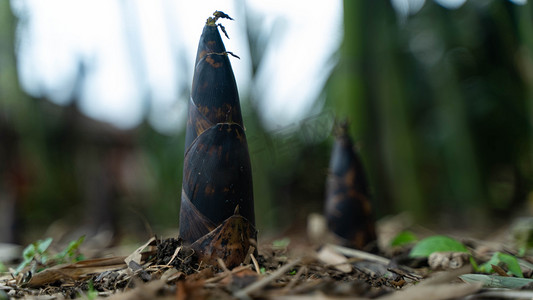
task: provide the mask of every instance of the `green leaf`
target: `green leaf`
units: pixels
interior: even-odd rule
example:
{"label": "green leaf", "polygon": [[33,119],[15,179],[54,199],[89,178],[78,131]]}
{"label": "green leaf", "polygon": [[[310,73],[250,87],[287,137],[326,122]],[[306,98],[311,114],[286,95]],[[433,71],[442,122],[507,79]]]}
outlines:
{"label": "green leaf", "polygon": [[48,248],[52,242],[53,239],[51,238],[47,238],[47,239],[43,241],[41,240],[37,241],[36,245],[37,251],[39,254],[43,254]]}
{"label": "green leaf", "polygon": [[26,260],[30,259],[29,260],[33,259],[36,253],[35,249],[35,245],[33,244],[29,244],[23,251],[23,259]]}
{"label": "green leaf", "polygon": [[480,272],[479,269],[479,267],[472,255],[471,254],[469,258],[470,264],[471,264],[474,271],[476,272]]}
{"label": "green leaf", "polygon": [[298,272],[294,269],[290,271],[289,274],[290,275],[294,275]]}
{"label": "green leaf", "polygon": [[286,238],[288,237],[281,239],[273,241],[272,246],[275,248],[282,249],[288,247],[288,246],[290,243],[290,238]]}
{"label": "green leaf", "polygon": [[52,238],[48,238],[44,240],[39,240],[35,243],[37,255],[38,253],[40,256],[40,261],[43,265],[44,264],[48,261],[48,254],[47,250],[52,242],[53,239]]}
{"label": "green leaf", "polygon": [[519,264],[517,260],[514,256],[507,254],[499,252],[495,252],[489,261],[479,266],[479,271],[486,273],[493,273],[494,271],[492,265],[496,265],[505,264],[509,270],[510,273],[518,277],[523,277],[523,275]]}
{"label": "green leaf", "polygon": [[27,246],[23,251],[23,260],[17,267],[15,271],[15,275],[21,271],[35,259],[37,259],[36,256],[39,255],[40,257],[40,261],[43,265],[47,261],[48,257],[46,252],[51,243],[53,239],[52,238],[48,238],[44,240],[39,240]]}
{"label": "green leaf", "polygon": [[24,268],[32,262],[33,258],[34,257],[30,257],[28,258],[24,258],[24,260],[19,264],[15,270],[14,276],[21,272]]}
{"label": "green leaf", "polygon": [[411,258],[418,257],[427,257],[435,252],[464,252],[468,253],[467,248],[463,244],[456,240],[450,237],[437,235],[438,236],[432,236],[424,239],[414,246],[409,255]]}
{"label": "green leaf", "polygon": [[84,259],[83,255],[77,253],[78,250],[80,246],[83,242],[85,238],[85,235],[82,236],[76,240],[70,242],[68,246],[62,251],[60,253],[56,254],[54,258],[58,260],[59,261],[64,261],[67,257],[72,261],[76,262]]}
{"label": "green leaf", "polygon": [[403,246],[417,241],[417,238],[415,234],[410,231],[402,231],[391,241],[391,245],[392,247]]}
{"label": "green leaf", "polygon": [[98,292],[94,287],[93,280],[89,280],[88,285],[88,290],[86,296],[87,299],[92,300],[97,298],[98,296]]}
{"label": "green leaf", "polygon": [[29,265],[34,258],[36,254],[36,250],[35,243],[33,243],[29,245],[23,250],[23,261],[19,264],[15,270],[14,276],[15,275],[16,275],[22,271],[27,265]]}
{"label": "green leaf", "polygon": [[514,256],[502,253],[500,253],[499,257],[501,261],[505,263],[506,264],[508,268],[510,273],[518,277],[524,278],[521,268],[517,260]]}
{"label": "green leaf", "polygon": [[6,272],[8,269],[1,261],[0,264],[0,272]]}
{"label": "green leaf", "polygon": [[77,255],[74,259],[74,262],[77,262],[82,261],[86,259],[84,255],[82,254]]}
{"label": "green leaf", "polygon": [[473,274],[467,274],[459,276],[459,277],[466,282],[473,283],[483,283],[484,287],[498,288],[502,288],[517,289],[522,287],[528,284],[533,283],[533,279],[528,278],[524,278],[508,277],[495,275]]}

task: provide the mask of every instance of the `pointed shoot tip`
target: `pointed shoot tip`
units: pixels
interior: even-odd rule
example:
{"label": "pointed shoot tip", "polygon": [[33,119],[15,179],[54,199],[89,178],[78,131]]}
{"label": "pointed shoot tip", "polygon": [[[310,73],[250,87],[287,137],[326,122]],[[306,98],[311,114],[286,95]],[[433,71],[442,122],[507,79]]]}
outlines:
{"label": "pointed shoot tip", "polygon": [[206,25],[217,26],[216,21],[221,18],[229,19],[230,20],[234,20],[233,18],[221,11],[218,11],[218,10],[213,13],[213,17],[209,17],[206,22]]}

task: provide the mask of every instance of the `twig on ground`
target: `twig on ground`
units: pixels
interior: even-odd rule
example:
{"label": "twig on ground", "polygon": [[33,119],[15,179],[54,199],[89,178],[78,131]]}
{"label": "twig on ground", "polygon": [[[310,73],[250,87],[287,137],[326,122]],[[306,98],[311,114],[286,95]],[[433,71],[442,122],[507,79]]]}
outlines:
{"label": "twig on ground", "polygon": [[250,299],[249,294],[262,288],[279,277],[299,263],[300,263],[301,259],[299,258],[281,267],[274,272],[268,276],[260,280],[255,282],[248,286],[243,289],[236,291],[234,294],[235,297],[241,299]]}

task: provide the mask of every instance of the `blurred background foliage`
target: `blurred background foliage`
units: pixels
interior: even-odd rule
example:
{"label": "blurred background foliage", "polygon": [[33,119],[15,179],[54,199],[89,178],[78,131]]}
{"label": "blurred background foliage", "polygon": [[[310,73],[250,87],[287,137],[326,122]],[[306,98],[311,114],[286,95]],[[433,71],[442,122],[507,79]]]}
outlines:
{"label": "blurred background foliage", "polygon": [[[533,9],[530,2],[520,5],[500,0],[468,0],[457,9],[449,9],[427,0],[419,11],[405,14],[398,12],[389,1],[362,0],[358,1],[344,0],[344,38],[341,46],[329,62],[334,70],[314,105],[313,115],[275,131],[267,130],[261,122],[260,95],[256,72],[262,62],[263,52],[276,32],[261,32],[260,17],[249,12],[246,30],[252,64],[251,87],[241,97],[253,170],[257,221],[261,233],[274,232],[303,222],[309,212],[322,212],[325,181],[332,142],[331,129],[336,120],[349,119],[351,132],[361,154],[369,176],[377,218],[409,210],[421,224],[441,226],[482,226],[506,221],[517,212],[529,214],[533,183]],[[58,106],[45,99],[34,98],[22,92],[17,78],[15,37],[17,21],[7,0],[0,3],[0,240],[23,243],[59,230],[74,235],[112,230],[117,241],[122,237],[146,238],[153,233],[170,234],[177,232],[184,138],[183,132],[173,135],[160,134],[146,122],[131,130],[121,130],[81,115],[76,105]],[[78,77],[84,77],[82,65]]]}
{"label": "blurred background foliage", "polygon": [[531,190],[532,160],[531,136],[532,112],[531,42],[532,14],[531,3],[519,6],[507,1],[468,1],[458,9],[448,10],[430,0],[415,14],[400,21],[386,2],[379,1],[364,1],[356,3],[345,1],[345,39],[340,54],[341,58],[328,90],[331,107],[352,120],[353,133],[362,144],[362,151],[372,178],[376,199],[381,202],[378,208],[410,209],[421,220],[439,220],[448,225],[480,224],[484,222],[510,218],[510,211],[523,205]]}

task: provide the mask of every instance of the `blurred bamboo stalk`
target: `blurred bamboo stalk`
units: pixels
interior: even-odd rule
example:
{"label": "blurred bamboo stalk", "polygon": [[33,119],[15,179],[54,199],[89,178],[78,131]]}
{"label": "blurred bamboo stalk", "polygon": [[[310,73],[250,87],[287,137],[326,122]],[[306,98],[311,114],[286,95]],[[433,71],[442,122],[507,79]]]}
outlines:
{"label": "blurred bamboo stalk", "polygon": [[393,9],[388,1],[353,1],[345,0],[344,5],[344,42],[341,48],[339,66],[334,75],[332,93],[333,104],[340,117],[349,116],[352,123],[351,129],[355,134],[356,140],[362,140],[364,145],[362,152],[364,160],[368,162],[371,182],[379,188],[373,191],[378,201],[378,208],[392,202],[397,209],[409,209],[419,216],[423,216],[424,206],[417,177],[413,140],[410,131],[408,112],[401,72],[395,51],[398,47],[391,38],[396,35],[397,27]]}
{"label": "blurred bamboo stalk", "polygon": [[355,136],[360,137],[364,136],[368,129],[368,124],[369,120],[366,113],[368,108],[365,102],[362,71],[363,63],[364,40],[365,36],[363,28],[367,18],[365,12],[366,1],[344,1],[344,40],[341,47],[339,61],[335,76],[335,87],[331,89],[335,110],[339,119],[344,119],[348,117],[353,120],[350,124],[351,128],[350,132],[353,132]]}
{"label": "blurred bamboo stalk", "polygon": [[0,61],[2,65],[0,69],[0,242],[18,242],[19,217],[20,198],[22,189],[16,183],[20,182],[21,174],[20,169],[21,165],[18,153],[18,146],[20,138],[20,123],[14,115],[21,110],[16,109],[21,106],[17,102],[21,100],[24,96],[19,87],[16,69],[16,59],[14,53],[16,19],[12,13],[9,1],[2,1],[0,4]]}
{"label": "blurred bamboo stalk", "polygon": [[480,170],[478,166],[471,135],[466,114],[466,109],[464,105],[464,99],[460,92],[456,76],[455,77],[453,67],[445,60],[432,68],[431,73],[431,85],[435,99],[435,109],[437,113],[440,135],[446,136],[446,140],[443,144],[443,150],[448,180],[450,183],[451,191],[455,200],[460,202],[471,208],[476,207],[479,209],[483,207],[485,197],[481,189]]}
{"label": "blurred bamboo stalk", "polygon": [[412,118],[409,114],[409,108],[407,102],[407,87],[403,79],[407,72],[401,68],[401,58],[398,54],[399,46],[396,41],[397,31],[397,25],[393,10],[389,2],[380,4],[376,3],[372,13],[374,22],[370,27],[375,30],[368,42],[373,50],[372,61],[373,68],[369,68],[371,79],[375,84],[370,86],[374,89],[377,116],[381,124],[378,135],[382,138],[380,143],[383,159],[388,175],[389,184],[393,191],[395,208],[399,211],[406,208],[422,219],[426,210],[426,204],[421,193],[419,184],[420,180],[417,171],[417,161],[415,153],[411,122]]}
{"label": "blurred bamboo stalk", "polygon": [[520,68],[521,74],[526,86],[526,100],[528,108],[529,122],[529,148],[528,163],[525,165],[529,166],[529,175],[533,170],[532,163],[533,165],[533,6],[529,0],[524,6],[515,6],[515,12],[518,17],[519,36],[522,44],[522,48],[519,54],[517,63]]}

